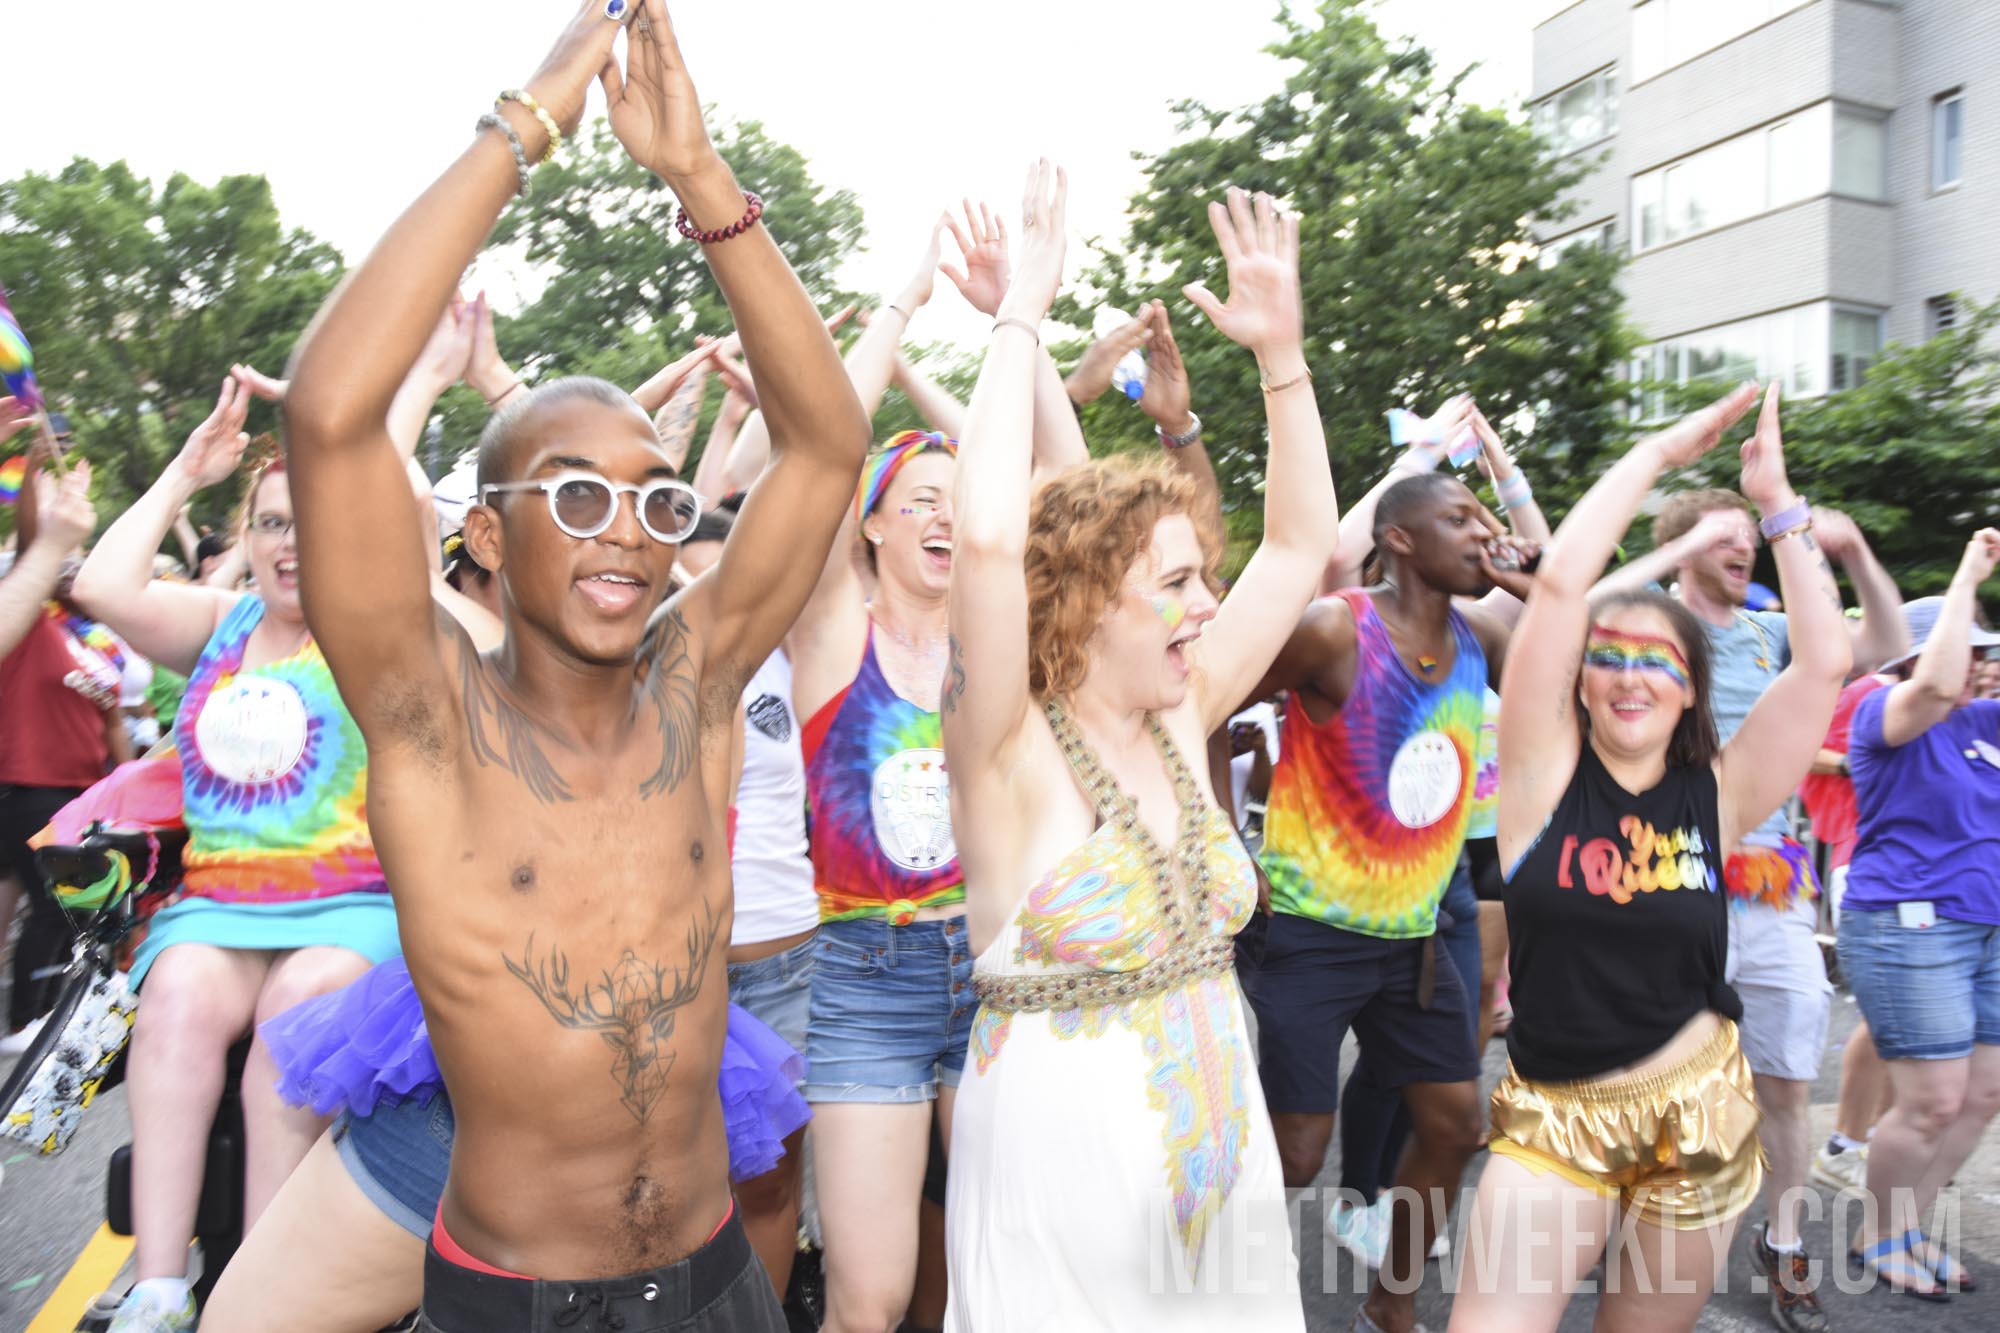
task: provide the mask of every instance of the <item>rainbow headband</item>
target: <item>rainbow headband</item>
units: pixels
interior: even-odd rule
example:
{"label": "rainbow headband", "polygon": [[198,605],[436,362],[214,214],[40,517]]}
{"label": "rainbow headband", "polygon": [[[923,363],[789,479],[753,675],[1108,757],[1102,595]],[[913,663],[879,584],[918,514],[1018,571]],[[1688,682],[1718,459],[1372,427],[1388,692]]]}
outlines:
{"label": "rainbow headband", "polygon": [[936,450],[955,458],[958,446],[956,441],[938,432],[906,431],[894,436],[864,464],[856,494],[856,517],[863,520],[872,511],[896,474],[909,459],[927,451]]}
{"label": "rainbow headband", "polygon": [[1634,634],[1592,625],[1587,642],[1585,660],[1587,665],[1617,671],[1627,670],[1652,671],[1666,676],[1682,688],[1688,688],[1690,683],[1689,669],[1683,653],[1673,641],[1664,637]]}

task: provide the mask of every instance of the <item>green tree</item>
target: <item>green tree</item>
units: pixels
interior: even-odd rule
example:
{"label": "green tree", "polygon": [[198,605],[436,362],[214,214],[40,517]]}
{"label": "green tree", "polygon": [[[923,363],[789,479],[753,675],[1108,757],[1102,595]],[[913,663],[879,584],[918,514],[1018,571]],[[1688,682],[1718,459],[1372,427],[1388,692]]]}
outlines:
{"label": "green tree", "polygon": [[[0,184],[0,276],[36,353],[38,376],[51,409],[71,415],[80,449],[96,465],[99,513],[112,516],[152,483],[187,431],[206,415],[230,363],[243,360],[274,371],[343,270],[340,254],[305,231],[284,229],[263,176],[230,176],[208,186],[177,172],[158,190],[119,161],[105,166],[79,157],[54,174],[28,173]],[[201,498],[197,518],[217,522],[237,498],[221,488]],[[274,428],[275,414],[260,403],[251,422],[253,431]]]}
{"label": "green tree", "polygon": [[[1453,392],[1471,391],[1533,469],[1535,484],[1551,498],[1579,488],[1622,434],[1618,372],[1627,349],[1613,256],[1579,245],[1547,269],[1535,262],[1529,220],[1561,218],[1564,191],[1583,174],[1581,164],[1553,162],[1536,136],[1515,117],[1463,101],[1458,77],[1441,79],[1429,51],[1383,38],[1360,0],[1322,0],[1305,16],[1284,7],[1272,51],[1288,64],[1283,86],[1259,102],[1233,110],[1176,102],[1182,141],[1143,159],[1146,183],[1130,202],[1128,233],[1084,278],[1106,302],[1128,309],[1155,295],[1169,299],[1237,541],[1255,541],[1261,503],[1253,493],[1263,470],[1263,403],[1251,359],[1197,323],[1179,288],[1196,279],[1220,288],[1222,267],[1204,209],[1229,184],[1270,192],[1300,215],[1306,346],[1338,479],[1347,497],[1374,483],[1393,457],[1382,414],[1392,405],[1429,409]],[[1150,446],[1143,416],[1109,396],[1085,411],[1086,430],[1096,449]],[[1088,325],[1088,305],[1069,297],[1057,313],[1073,324]]]}
{"label": "green tree", "polygon": [[[602,119],[571,142],[562,159],[536,169],[533,193],[503,214],[487,245],[515,250],[547,281],[520,314],[495,325],[501,351],[530,381],[568,374],[594,374],[630,389],[691,346],[698,332],[720,336],[734,325],[697,243],[681,239],[673,228],[678,200],[664,182],[630,160]],[[738,177],[764,200],[763,220],[804,284],[829,310],[854,298],[836,280],[836,269],[861,245],[863,213],[852,192],[821,185],[798,149],[772,139],[757,121],[720,125],[717,146]],[[445,399],[443,426],[447,451],[454,454],[475,442],[487,413],[474,394],[461,388]],[[712,393],[695,439],[698,451],[719,398]]]}

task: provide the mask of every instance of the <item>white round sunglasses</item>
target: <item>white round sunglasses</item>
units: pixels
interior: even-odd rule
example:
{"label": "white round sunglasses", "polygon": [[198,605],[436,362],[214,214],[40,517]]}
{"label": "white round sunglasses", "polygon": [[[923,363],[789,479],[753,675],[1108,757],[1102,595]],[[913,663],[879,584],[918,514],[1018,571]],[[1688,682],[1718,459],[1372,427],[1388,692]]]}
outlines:
{"label": "white round sunglasses", "polygon": [[633,494],[635,512],[643,529],[656,541],[675,545],[690,536],[701,514],[700,496],[683,481],[658,477],[642,485],[614,482],[592,471],[566,470],[546,479],[484,485],[479,489],[482,503],[490,494],[538,491],[545,493],[551,517],[560,531],[579,539],[592,539],[607,530],[614,520],[621,495]]}

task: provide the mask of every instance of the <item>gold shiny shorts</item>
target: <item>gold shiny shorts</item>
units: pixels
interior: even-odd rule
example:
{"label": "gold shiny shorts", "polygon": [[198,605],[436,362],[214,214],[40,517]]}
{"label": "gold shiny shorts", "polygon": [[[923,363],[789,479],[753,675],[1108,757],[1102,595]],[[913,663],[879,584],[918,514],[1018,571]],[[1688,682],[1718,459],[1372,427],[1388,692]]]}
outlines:
{"label": "gold shiny shorts", "polygon": [[1751,1072],[1739,1046],[1736,1025],[1726,1020],[1702,1048],[1684,1061],[1656,1072],[1574,1082],[1537,1082],[1520,1078],[1511,1066],[1491,1096],[1491,1150],[1539,1172],[1553,1172],[1602,1196],[1615,1197],[1648,1224],[1695,1231],[1737,1217],[1755,1200],[1763,1175],[1756,1138],[1760,1115],[1754,1100]]}

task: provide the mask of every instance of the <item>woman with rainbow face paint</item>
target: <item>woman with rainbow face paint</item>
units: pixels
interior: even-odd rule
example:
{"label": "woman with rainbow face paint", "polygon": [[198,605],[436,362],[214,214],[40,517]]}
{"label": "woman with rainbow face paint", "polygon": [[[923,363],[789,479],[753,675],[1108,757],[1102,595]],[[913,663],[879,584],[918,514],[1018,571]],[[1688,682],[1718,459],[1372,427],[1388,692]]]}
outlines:
{"label": "woman with rainbow face paint", "polygon": [[958,479],[943,747],[954,781],[979,1007],[956,1114],[947,1215],[950,1297],[945,1327],[1299,1330],[1304,1325],[1277,1150],[1258,1084],[1233,966],[1233,938],[1257,908],[1256,875],[1196,756],[1266,670],[1310,597],[1332,545],[1337,505],[1299,327],[1298,224],[1269,198],[1232,190],[1208,212],[1229,272],[1226,305],[1199,285],[1185,290],[1217,331],[1256,354],[1266,394],[1270,448],[1263,543],[1220,605],[1204,495],[1187,476],[1160,462],[1090,461],[1035,486],[1030,465],[1031,383],[1038,380],[1038,331],[1062,276],[1066,182],[1045,160],[1028,174],[1022,269],[999,312],[968,420]]}
{"label": "woman with rainbow face paint", "polygon": [[[1748,385],[1635,446],[1574,508],[1536,572],[1501,690],[1498,830],[1512,974],[1509,1070],[1491,1098],[1492,1154],[1480,1181],[1472,1226],[1500,1239],[1490,1281],[1462,1286],[1453,1308],[1452,1329],[1556,1328],[1571,1293],[1615,1234],[1600,1316],[1665,1328],[1693,1328],[1742,1212],[1755,1201],[1762,1178],[1752,1077],[1736,1036],[1742,1003],[1724,980],[1729,922],[1721,875],[1726,857],[1807,775],[1852,657],[1833,577],[1786,475],[1775,384],[1743,454],[1742,492],[1764,511],[1792,624],[1793,658],[1727,746],[1719,745],[1709,706],[1711,651],[1700,622],[1681,604],[1653,591],[1586,599],[1617,541],[1664,471],[1699,459],[1758,399]],[[1519,1207],[1565,1220],[1556,1241],[1499,1225]],[[1803,1254],[1786,1277],[1807,1290]]]}
{"label": "woman with rainbow face paint", "polygon": [[[806,1098],[814,1104],[815,1186],[824,1240],[828,1329],[893,1327],[908,1309],[918,1259],[919,1205],[933,1107],[946,1139],[973,1019],[972,964],[940,711],[948,682],[947,620],[958,444],[943,433],[907,431],[890,438],[865,464],[849,517],[812,598],[787,639],[795,714],[801,719],[811,823],[810,851],[820,906],[808,1029]],[[895,373],[899,346],[910,317],[928,300],[940,265],[939,238],[948,225],[966,258],[963,270],[942,266],[971,305],[991,315],[1010,286],[1005,231],[989,212],[939,220],[915,277],[872,316],[845,360],[863,407],[872,412]],[[1038,463],[1045,470],[1083,460],[1086,451],[1053,361],[1038,352],[1034,425]],[[736,449],[756,448],[753,425]]]}

